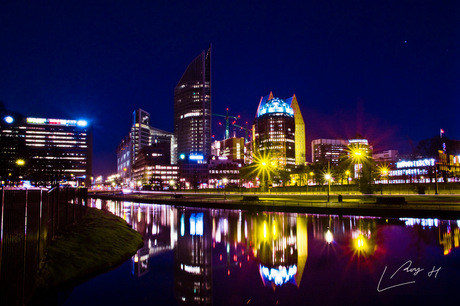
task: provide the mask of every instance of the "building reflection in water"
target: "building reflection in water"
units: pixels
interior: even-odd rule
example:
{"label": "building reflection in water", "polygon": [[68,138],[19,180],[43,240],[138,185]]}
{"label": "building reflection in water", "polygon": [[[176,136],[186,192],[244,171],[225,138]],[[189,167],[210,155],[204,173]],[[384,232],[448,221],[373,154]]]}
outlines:
{"label": "building reflection in water", "polygon": [[[132,270],[134,275],[140,277],[149,272],[149,258],[167,251],[174,251],[174,289],[177,301],[184,304],[209,304],[213,303],[212,286],[218,281],[213,279],[213,273],[224,270],[228,278],[249,263],[257,263],[261,282],[267,287],[276,288],[288,283],[300,286],[302,279],[308,268],[309,247],[316,252],[327,250],[344,250],[350,260],[377,259],[378,252],[384,253],[380,228],[387,226],[413,227],[420,230],[419,235],[437,239],[444,255],[448,255],[453,248],[458,248],[460,236],[458,221],[439,221],[435,219],[387,219],[372,217],[325,215],[311,215],[291,213],[261,212],[257,213],[234,210],[188,208],[176,208],[165,205],[143,204],[136,203],[93,200],[92,206],[109,211],[121,217],[144,237],[144,246],[132,257]],[[219,280],[218,284],[226,283]]]}

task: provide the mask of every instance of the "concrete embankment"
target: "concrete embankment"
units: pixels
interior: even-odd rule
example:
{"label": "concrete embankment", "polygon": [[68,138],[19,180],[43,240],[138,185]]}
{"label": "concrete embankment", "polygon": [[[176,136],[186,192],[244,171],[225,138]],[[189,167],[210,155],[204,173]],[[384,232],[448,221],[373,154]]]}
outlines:
{"label": "concrete embankment", "polygon": [[262,211],[277,211],[309,213],[351,215],[366,215],[388,217],[408,217],[456,219],[460,217],[460,195],[448,195],[444,196],[436,195],[400,195],[396,196],[374,195],[334,195],[327,201],[327,195],[279,194],[253,194],[193,193],[180,193],[142,192],[127,194],[119,194],[103,192],[92,192],[87,196],[101,199],[142,203],[166,204],[175,206],[236,209]]}

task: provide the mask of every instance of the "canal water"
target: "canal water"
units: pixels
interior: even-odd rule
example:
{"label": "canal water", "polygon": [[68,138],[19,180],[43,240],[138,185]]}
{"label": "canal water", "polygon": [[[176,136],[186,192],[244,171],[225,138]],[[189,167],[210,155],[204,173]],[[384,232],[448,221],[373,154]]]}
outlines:
{"label": "canal water", "polygon": [[398,218],[390,219],[375,217],[266,212],[235,210],[188,208],[177,208],[171,206],[97,200],[93,200],[91,206],[110,211],[124,219],[144,237],[145,244],[133,257],[114,270],[96,277],[60,295],[59,305],[185,305],[192,304],[227,305],[410,305],[448,302],[458,304],[460,277],[459,220]]}

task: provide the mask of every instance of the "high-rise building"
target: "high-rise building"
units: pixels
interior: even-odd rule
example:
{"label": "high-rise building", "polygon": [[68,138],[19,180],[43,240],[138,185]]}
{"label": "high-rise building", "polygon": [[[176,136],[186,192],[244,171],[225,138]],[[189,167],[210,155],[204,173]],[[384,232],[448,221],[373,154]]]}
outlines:
{"label": "high-rise building", "polygon": [[290,98],[286,99],[286,103],[290,105],[294,112],[295,128],[295,165],[305,165],[306,161],[306,152],[305,129],[305,125],[296,96],[295,94]]}
{"label": "high-rise building", "polygon": [[150,130],[151,132],[150,123],[150,114],[142,109],[138,109],[133,112],[133,124],[131,130],[131,135],[133,150],[132,160],[134,161],[136,157],[142,148],[151,144],[151,139]]}
{"label": "high-rise building", "polygon": [[[13,115],[9,115],[2,118],[1,133],[2,138],[0,151],[4,152],[8,158],[1,158],[8,163],[17,162],[21,158],[21,176],[23,180],[28,180],[37,185],[46,185],[65,182],[72,185],[80,185],[90,186],[92,173],[92,129],[86,120],[49,119],[45,118],[21,117]],[[16,141],[22,150],[16,151],[8,146]],[[2,177],[3,181],[8,181],[8,177]],[[12,140],[17,137],[17,141]]]}
{"label": "high-rise building", "polygon": [[130,134],[124,138],[117,148],[117,173],[122,179],[124,184],[133,185],[135,181],[133,176],[134,165],[142,149],[153,145],[166,144],[168,148],[168,159],[167,163],[163,157],[162,161],[163,164],[171,164],[176,161],[175,153],[174,149],[175,145],[174,137],[172,133],[150,126],[150,114],[144,110],[138,109],[133,112],[133,123]]}
{"label": "high-rise building", "polygon": [[271,94],[261,98],[254,123],[253,129],[254,137],[254,153],[269,156],[271,160],[275,163],[278,168],[282,169],[294,167],[296,163],[295,144],[295,121],[293,108],[287,103],[281,99],[275,97]]}
{"label": "high-rise building", "polygon": [[177,156],[195,154],[203,155],[206,160],[211,154],[211,54],[211,45],[207,51],[203,51],[190,63],[177,84],[174,91],[174,134],[176,138],[177,146]]}
{"label": "high-rise building", "polygon": [[244,137],[237,138],[236,137],[231,138],[219,141],[213,141],[212,146],[211,155],[231,160],[239,160],[244,161],[244,150],[245,146],[244,141]]}
{"label": "high-rise building", "polygon": [[345,154],[348,146],[348,141],[340,139],[316,139],[311,142],[312,156],[312,164],[325,164],[330,163],[331,166],[337,166],[339,162],[339,157],[343,154]]}

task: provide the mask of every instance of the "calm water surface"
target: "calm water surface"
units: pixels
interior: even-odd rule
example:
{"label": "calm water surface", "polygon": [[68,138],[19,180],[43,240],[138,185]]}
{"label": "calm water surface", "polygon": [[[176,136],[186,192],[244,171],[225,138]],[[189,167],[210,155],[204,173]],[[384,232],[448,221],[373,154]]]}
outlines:
{"label": "calm water surface", "polygon": [[64,294],[63,305],[174,305],[187,304],[241,305],[425,305],[429,303],[458,302],[460,275],[459,220],[397,218],[389,219],[374,217],[299,214],[295,213],[252,212],[237,210],[177,208],[166,205],[159,205],[93,200],[92,206],[107,210],[123,218],[144,236],[145,244],[133,258],[114,270],[94,278]]}

